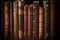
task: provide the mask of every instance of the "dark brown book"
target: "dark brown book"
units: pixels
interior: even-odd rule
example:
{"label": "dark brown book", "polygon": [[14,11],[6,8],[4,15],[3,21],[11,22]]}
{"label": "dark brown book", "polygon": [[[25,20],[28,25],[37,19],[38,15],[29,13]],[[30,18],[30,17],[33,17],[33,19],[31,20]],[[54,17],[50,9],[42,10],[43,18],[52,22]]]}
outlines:
{"label": "dark brown book", "polygon": [[13,37],[13,7],[12,9],[13,5],[12,4],[14,3],[10,2],[10,39],[14,38]]}
{"label": "dark brown book", "polygon": [[33,5],[29,5],[28,10],[28,39],[32,39],[32,34],[33,36],[32,32],[33,33],[32,21],[33,15],[32,17],[33,13]]}
{"label": "dark brown book", "polygon": [[39,1],[34,1],[33,4],[33,39],[37,39],[36,40],[39,38]]}
{"label": "dark brown book", "polygon": [[14,39],[18,39],[19,37],[19,27],[18,22],[19,24],[18,19],[18,7],[17,9],[18,6],[17,1],[14,1],[13,4],[13,11],[14,23]]}
{"label": "dark brown book", "polygon": [[9,37],[9,0],[8,2],[4,2],[4,39],[8,39]]}
{"label": "dark brown book", "polygon": [[28,7],[27,3],[24,7],[24,39],[27,39],[28,37]]}
{"label": "dark brown book", "polygon": [[50,20],[50,39],[53,40],[54,40],[55,34],[55,30],[56,24],[55,20],[56,22],[56,16],[55,18],[56,14],[55,16],[56,12],[56,2],[52,1],[51,0],[50,5],[51,5],[50,10],[51,8],[50,13],[51,11],[50,17],[51,15]]}
{"label": "dark brown book", "polygon": [[44,26],[43,28],[44,22],[43,23],[44,18],[43,20],[44,16],[44,8],[43,7],[39,7],[39,39],[43,39],[43,30]]}
{"label": "dark brown book", "polygon": [[19,39],[23,39],[24,37],[24,5],[26,3],[22,0],[20,1],[18,1],[18,10],[19,22]]}

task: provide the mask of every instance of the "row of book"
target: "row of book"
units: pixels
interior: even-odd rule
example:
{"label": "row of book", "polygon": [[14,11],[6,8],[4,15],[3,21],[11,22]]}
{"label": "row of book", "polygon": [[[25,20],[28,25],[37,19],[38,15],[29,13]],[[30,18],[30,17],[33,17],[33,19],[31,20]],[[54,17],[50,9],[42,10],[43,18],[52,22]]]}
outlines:
{"label": "row of book", "polygon": [[33,3],[28,5],[27,3],[26,5],[24,0],[20,0],[22,1],[15,1],[11,2],[7,1],[9,2],[4,2],[3,7],[3,29],[4,39],[10,39],[8,38],[13,39],[32,39],[34,40],[37,39],[35,40],[42,39],[46,40],[45,39],[47,40],[51,39],[52,40],[53,39],[54,40],[55,34],[55,25],[56,25],[55,21],[55,17],[56,9],[55,10],[56,6],[56,3],[53,1],[43,1],[43,6],[42,8],[39,4],[39,1],[33,1]]}

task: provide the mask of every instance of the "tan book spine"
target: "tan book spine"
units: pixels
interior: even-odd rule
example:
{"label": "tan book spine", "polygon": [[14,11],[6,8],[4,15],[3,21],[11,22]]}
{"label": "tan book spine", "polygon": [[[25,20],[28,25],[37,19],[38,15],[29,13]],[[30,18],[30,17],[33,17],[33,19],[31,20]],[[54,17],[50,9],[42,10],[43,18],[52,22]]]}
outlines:
{"label": "tan book spine", "polygon": [[24,37],[24,6],[25,2],[22,0],[20,1],[18,1],[18,9],[19,21],[19,39],[23,39]]}
{"label": "tan book spine", "polygon": [[33,4],[33,39],[37,39],[36,40],[39,38],[39,1],[34,1]]}
{"label": "tan book spine", "polygon": [[43,7],[39,7],[39,39],[43,39],[43,27],[44,23],[43,22],[44,12],[44,8]]}
{"label": "tan book spine", "polygon": [[24,7],[24,39],[27,39],[28,37],[28,7],[27,3]]}
{"label": "tan book spine", "polygon": [[14,39],[18,39],[19,37],[19,29],[18,26],[19,28],[18,22],[19,24],[18,19],[18,12],[17,5],[17,1],[14,1],[13,4],[13,10],[14,22]]}
{"label": "tan book spine", "polygon": [[9,38],[9,2],[5,2],[4,5],[4,38],[7,39]]}

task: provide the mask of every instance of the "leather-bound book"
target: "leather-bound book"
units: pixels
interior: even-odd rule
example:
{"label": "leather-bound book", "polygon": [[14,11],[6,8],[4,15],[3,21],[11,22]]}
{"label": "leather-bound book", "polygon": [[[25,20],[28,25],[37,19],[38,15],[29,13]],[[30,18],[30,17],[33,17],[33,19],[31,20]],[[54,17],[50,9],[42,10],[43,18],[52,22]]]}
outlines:
{"label": "leather-bound book", "polygon": [[43,1],[44,9],[44,40],[49,40],[50,38],[50,1]]}
{"label": "leather-bound book", "polygon": [[51,5],[50,10],[51,14],[50,15],[50,38],[51,40],[55,40],[55,33],[56,21],[56,2],[52,1],[50,1],[50,7]]}
{"label": "leather-bound book", "polygon": [[28,7],[27,3],[24,7],[24,39],[27,39],[28,37]]}
{"label": "leather-bound book", "polygon": [[39,37],[39,1],[33,1],[33,39],[35,40],[36,39],[37,40]]}
{"label": "leather-bound book", "polygon": [[7,39],[5,40],[9,39],[9,1],[5,2],[4,3],[4,15],[3,13],[4,17],[3,16],[4,20],[4,28],[3,26],[4,32],[4,39]]}
{"label": "leather-bound book", "polygon": [[13,4],[13,12],[14,24],[14,39],[18,39],[19,37],[19,27],[18,22],[19,24],[18,19],[18,7],[17,9],[18,6],[17,1],[14,1]]}
{"label": "leather-bound book", "polygon": [[22,1],[18,1],[18,10],[19,22],[19,39],[24,39],[24,4],[25,4],[24,0],[20,0]]}
{"label": "leather-bound book", "polygon": [[10,2],[10,39],[14,38],[13,37],[13,4],[14,3]]}
{"label": "leather-bound book", "polygon": [[28,39],[31,40],[32,38],[33,33],[32,35],[33,32],[32,21],[33,16],[32,18],[33,12],[33,5],[29,5],[28,10]]}
{"label": "leather-bound book", "polygon": [[43,19],[44,21],[44,8],[43,7],[39,7],[39,39],[43,40],[43,30],[44,26],[43,28],[44,23]]}

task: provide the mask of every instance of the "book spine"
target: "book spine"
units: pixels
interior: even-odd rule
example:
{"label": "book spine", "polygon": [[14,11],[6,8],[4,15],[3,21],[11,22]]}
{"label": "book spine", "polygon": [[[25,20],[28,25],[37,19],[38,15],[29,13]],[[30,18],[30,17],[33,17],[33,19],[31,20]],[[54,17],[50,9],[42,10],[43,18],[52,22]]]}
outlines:
{"label": "book spine", "polygon": [[32,19],[33,9],[33,5],[29,5],[28,10],[28,39],[31,39],[33,34],[32,35],[33,31],[32,24]]}
{"label": "book spine", "polygon": [[10,37],[12,40],[13,36],[13,17],[12,19],[13,15],[12,6],[12,2],[10,2]]}
{"label": "book spine", "polygon": [[50,7],[51,11],[50,9],[51,12],[50,17],[51,15],[50,20],[50,36],[51,40],[53,39],[54,40],[55,34],[55,29],[56,25],[55,22],[56,24],[55,19],[56,21],[55,17],[56,9],[56,5],[54,1],[52,1],[50,2],[51,8]]}
{"label": "book spine", "polygon": [[18,1],[18,9],[19,21],[19,39],[24,39],[24,1]]}
{"label": "book spine", "polygon": [[24,8],[24,39],[27,39],[28,37],[27,33],[28,35],[28,5],[25,5]]}
{"label": "book spine", "polygon": [[9,2],[5,2],[4,5],[4,39],[8,39],[9,37]]}
{"label": "book spine", "polygon": [[43,20],[45,19],[43,19],[44,17],[44,8],[43,7],[39,7],[39,39],[43,39],[43,30],[44,26],[43,28],[44,22]]}
{"label": "book spine", "polygon": [[18,22],[19,24],[18,19],[18,12],[17,5],[17,1],[14,1],[13,4],[13,11],[14,23],[14,39],[18,39],[19,37],[18,33],[19,35],[19,31],[18,28],[19,30],[18,26],[19,28]]}
{"label": "book spine", "polygon": [[33,39],[38,39],[39,37],[39,1],[34,1],[33,4]]}
{"label": "book spine", "polygon": [[43,1],[44,7],[44,40],[49,40],[50,38],[50,4],[49,3],[51,2],[47,1]]}

